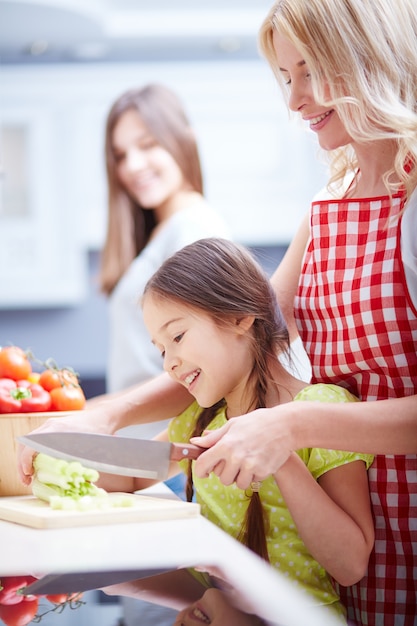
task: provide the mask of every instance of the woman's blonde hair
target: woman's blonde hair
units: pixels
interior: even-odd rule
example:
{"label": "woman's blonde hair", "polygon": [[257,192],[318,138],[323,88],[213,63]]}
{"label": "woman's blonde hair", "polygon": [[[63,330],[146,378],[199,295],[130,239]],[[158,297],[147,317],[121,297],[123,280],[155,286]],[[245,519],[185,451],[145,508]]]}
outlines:
{"label": "woman's blonde hair", "polygon": [[108,113],[105,136],[105,151],[108,189],[108,212],[106,240],[102,251],[99,281],[101,289],[107,295],[111,293],[133,260],[145,246],[156,223],[153,211],[143,209],[127,192],[119,180],[113,146],[113,135],[114,129],[122,115],[128,111],[136,111],[156,141],[170,153],[180,168],[189,188],[203,194],[203,184],[201,166],[197,144],[187,116],[181,103],[176,94],[163,85],[151,84],[141,88],[127,91],[116,100]]}
{"label": "woman's blonde hair", "polygon": [[[417,84],[417,0],[279,0],[274,3],[260,29],[259,43],[262,54],[266,57],[279,82],[285,91],[273,44],[273,34],[275,30],[290,40],[303,57],[311,75],[314,98],[323,105],[335,107],[348,133],[356,143],[383,140],[396,140],[397,151],[393,168],[385,173],[384,182],[390,194],[398,192],[398,184],[393,181],[399,178],[409,197],[417,184]],[[357,169],[356,157],[352,149],[347,146],[332,151],[329,187],[337,188],[347,173]],[[330,91],[330,101],[324,97],[325,86]]]}

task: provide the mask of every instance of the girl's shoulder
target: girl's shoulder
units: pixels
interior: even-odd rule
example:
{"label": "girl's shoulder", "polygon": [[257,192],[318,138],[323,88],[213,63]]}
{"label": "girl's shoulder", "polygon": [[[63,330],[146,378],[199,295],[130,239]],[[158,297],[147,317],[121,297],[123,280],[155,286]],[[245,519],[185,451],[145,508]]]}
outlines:
{"label": "girl's shoulder", "polygon": [[322,383],[317,383],[315,384],[307,385],[294,397],[294,401],[315,401],[331,403],[350,402],[359,402],[358,398],[352,394],[346,389],[338,385]]}
{"label": "girl's shoulder", "polygon": [[[176,442],[188,442],[194,430],[195,425],[203,409],[195,400],[191,405],[180,414],[171,420],[168,428],[169,440]],[[216,429],[221,427],[227,420],[224,407],[217,411],[215,416],[209,425],[207,429]]]}
{"label": "girl's shoulder", "polygon": [[[325,473],[331,470],[359,460],[364,462],[366,469],[369,469],[374,459],[373,455],[355,452],[317,448],[304,448],[296,452],[304,462],[313,476],[316,480]],[[342,387],[332,384],[319,383],[306,386],[293,400],[322,402],[333,403],[337,403],[360,402],[358,398]]]}

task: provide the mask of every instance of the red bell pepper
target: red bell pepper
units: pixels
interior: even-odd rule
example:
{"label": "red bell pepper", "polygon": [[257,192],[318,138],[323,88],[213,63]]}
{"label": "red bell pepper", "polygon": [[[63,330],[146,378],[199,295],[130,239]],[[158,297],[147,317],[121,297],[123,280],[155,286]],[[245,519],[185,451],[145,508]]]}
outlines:
{"label": "red bell pepper", "polygon": [[0,380],[0,413],[21,413],[47,411],[51,408],[51,398],[49,393],[38,384],[25,380],[14,381],[10,379],[4,378]]}
{"label": "red bell pepper", "polygon": [[0,580],[0,605],[13,605],[24,601],[25,597],[23,594],[19,593],[23,588],[37,580],[37,579],[29,575],[23,576],[14,576],[2,577]]}

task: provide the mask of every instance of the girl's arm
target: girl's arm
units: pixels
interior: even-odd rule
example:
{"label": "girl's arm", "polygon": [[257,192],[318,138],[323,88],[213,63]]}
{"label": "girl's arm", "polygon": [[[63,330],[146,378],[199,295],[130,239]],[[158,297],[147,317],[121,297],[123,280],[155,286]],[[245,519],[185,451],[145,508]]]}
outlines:
{"label": "girl's arm", "polygon": [[[132,425],[159,421],[168,419],[180,413],[191,404],[194,398],[190,396],[183,386],[171,380],[167,373],[159,376],[121,394],[111,400],[102,402],[94,406],[67,416],[59,416],[48,419],[43,425],[32,432],[72,431],[112,434],[124,427]],[[23,484],[30,484],[33,468],[32,466],[34,451],[26,447],[19,446],[19,473]]]}
{"label": "girl's arm", "polygon": [[293,450],[316,447],[374,454],[417,454],[417,395],[404,398],[353,403],[291,402],[267,409],[260,409],[242,416],[231,419],[225,426],[202,437],[192,438],[192,443],[209,449],[198,458],[195,465],[196,474],[202,478],[214,470],[225,485],[235,482],[240,489],[247,489],[253,480],[262,480],[279,469]]}
{"label": "girl's arm", "polygon": [[365,462],[357,460],[328,471],[316,481],[300,458],[296,453],[292,453],[287,461],[275,475],[275,479],[290,512],[301,538],[311,554],[324,568],[332,576],[343,586],[352,585],[363,577],[366,571],[369,557],[374,541],[374,532]]}

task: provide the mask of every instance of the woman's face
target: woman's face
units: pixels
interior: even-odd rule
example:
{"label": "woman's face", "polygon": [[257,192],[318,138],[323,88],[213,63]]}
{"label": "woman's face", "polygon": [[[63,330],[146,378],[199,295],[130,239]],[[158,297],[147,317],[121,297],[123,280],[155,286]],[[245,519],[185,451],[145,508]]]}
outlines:
{"label": "woman's face", "polygon": [[335,109],[317,104],[314,98],[309,69],[301,55],[289,39],[274,31],[273,42],[280,71],[289,90],[289,108],[293,111],[299,113],[304,121],[308,123],[311,130],[317,133],[319,144],[324,150],[333,150],[351,143],[351,138],[348,134]]}
{"label": "woman's face", "polygon": [[222,592],[216,589],[208,589],[200,600],[180,612],[177,617],[174,626],[200,626],[203,624],[209,624],[212,626],[259,626],[259,620],[255,617],[241,612],[230,604]]}
{"label": "woman's face", "polygon": [[146,209],[162,209],[169,205],[176,195],[186,187],[181,169],[170,153],[155,140],[136,111],[128,110],[120,117],[113,130],[112,146],[117,168],[117,173],[120,183],[131,197],[141,206]]}

